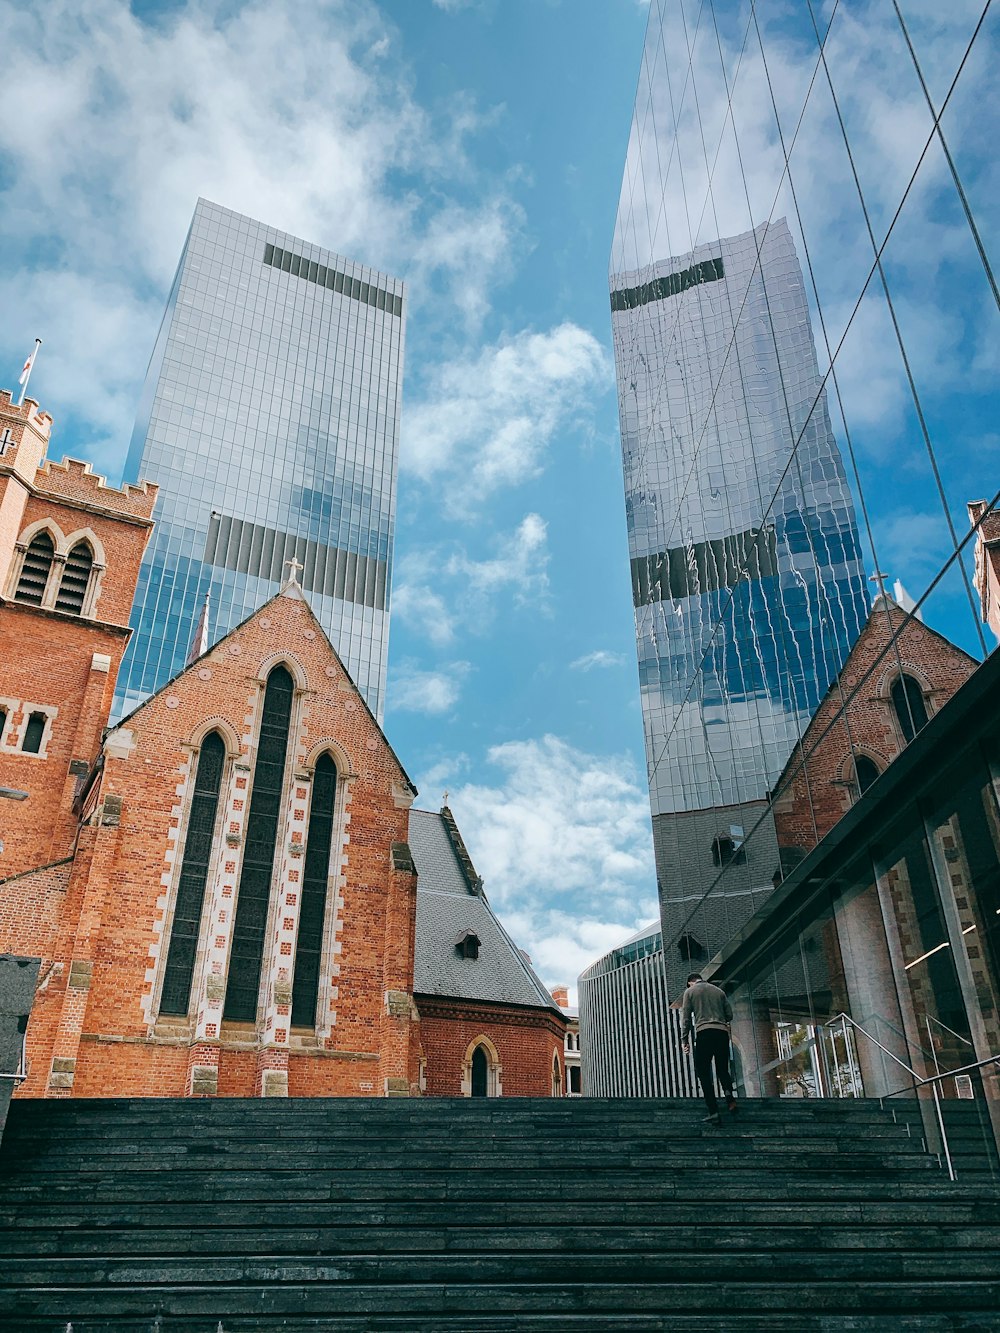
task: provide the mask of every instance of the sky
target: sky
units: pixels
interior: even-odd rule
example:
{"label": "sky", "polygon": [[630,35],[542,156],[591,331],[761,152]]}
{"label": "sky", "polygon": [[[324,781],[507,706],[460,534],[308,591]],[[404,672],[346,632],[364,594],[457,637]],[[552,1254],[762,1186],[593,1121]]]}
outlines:
{"label": "sky", "polygon": [[[114,481],[120,476],[144,371],[198,195],[408,281],[409,305],[385,731],[429,809],[439,809],[445,790],[492,904],[549,985],[572,984],[585,966],[657,915],[637,676],[608,298],[608,266],[648,12],[641,0],[322,0],[306,7],[281,0],[53,0],[31,7],[0,0],[7,59],[0,150],[0,385],[12,387],[36,335],[44,340],[30,390],[56,419],[51,454],[86,458]],[[801,205],[819,249],[818,275],[832,339],[850,327],[837,361],[879,546],[874,559],[918,596],[938,570],[949,543],[891,329],[875,300],[850,313],[868,256],[845,161],[834,170],[832,109],[817,93],[796,135]],[[937,148],[920,171],[886,261],[940,460],[950,514],[960,529],[965,501],[995,492],[1000,448],[995,416],[996,338],[976,253]],[[912,169],[927,114],[918,86],[899,79],[899,29],[885,0],[826,1],[823,13],[839,12],[834,55],[854,76],[842,103],[878,229]],[[970,201],[995,233],[998,180],[981,99],[998,39],[994,25],[947,114]],[[940,99],[979,0],[906,0],[934,97]],[[811,70],[802,6],[766,6],[780,108],[791,116]],[[755,222],[769,211],[767,167],[777,150],[765,90],[749,73],[740,86],[744,132],[753,138]],[[978,653],[968,602],[956,572],[928,607],[928,621]],[[717,236],[745,230],[747,197],[722,163],[705,226]],[[746,6],[732,3],[734,62]],[[661,216],[683,233],[674,195]],[[705,115],[723,117],[723,97]]]}
{"label": "sky", "polygon": [[493,905],[549,985],[572,984],[583,967],[657,914],[638,692],[607,289],[608,259],[648,9],[636,0],[334,0],[309,6],[200,0],[127,6],[108,0],[53,0],[27,8],[0,2],[6,48],[24,57],[8,65],[0,130],[0,384],[12,387],[36,335],[44,339],[30,391],[55,418],[51,455],[83,457],[113,480],[119,479],[149,353],[198,195],[406,279],[410,296],[385,730],[430,810],[447,796]]}

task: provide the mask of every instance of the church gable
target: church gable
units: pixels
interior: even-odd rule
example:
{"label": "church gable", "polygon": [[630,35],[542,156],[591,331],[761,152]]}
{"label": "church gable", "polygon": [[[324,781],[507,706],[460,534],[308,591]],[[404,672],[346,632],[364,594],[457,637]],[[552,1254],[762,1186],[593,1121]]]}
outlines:
{"label": "church gable", "polygon": [[[88,796],[78,869],[84,898],[101,905],[86,1023],[89,1030],[163,1043],[190,1043],[185,1085],[162,1092],[218,1091],[220,1063],[231,1087],[247,1094],[288,1091],[289,1055],[303,1049],[349,1050],[406,1083],[410,1076],[409,1039],[387,1042],[385,1028],[400,1028],[399,1011],[390,1014],[385,995],[411,993],[415,876],[393,862],[392,845],[405,844],[408,807],[416,792],[296,585],[289,586],[110,731],[105,742],[101,771]],[[371,1091],[372,1067],[327,1061],[318,1091]],[[106,1049],[89,1058],[75,1091],[99,1092],[114,1084]],[[220,1049],[234,1051],[227,1075]],[[167,1058],[146,1053],[152,1069]]]}
{"label": "church gable", "polygon": [[880,595],[840,674],[830,688],[775,785],[772,805],[780,847],[807,849],[826,834],[859,797],[898,756],[913,737],[971,675],[977,664],[967,653],[916,618],[908,616],[887,594]]}

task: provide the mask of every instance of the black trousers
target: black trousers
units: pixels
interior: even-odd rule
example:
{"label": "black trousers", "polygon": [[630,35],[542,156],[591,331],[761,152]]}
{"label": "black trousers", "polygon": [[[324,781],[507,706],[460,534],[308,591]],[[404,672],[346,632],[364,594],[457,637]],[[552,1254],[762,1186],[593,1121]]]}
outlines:
{"label": "black trousers", "polygon": [[694,1060],[696,1074],[699,1080],[709,1114],[717,1113],[718,1107],[713,1078],[713,1061],[719,1082],[727,1096],[733,1096],[733,1085],[730,1070],[730,1034],[723,1029],[707,1028],[696,1034]]}

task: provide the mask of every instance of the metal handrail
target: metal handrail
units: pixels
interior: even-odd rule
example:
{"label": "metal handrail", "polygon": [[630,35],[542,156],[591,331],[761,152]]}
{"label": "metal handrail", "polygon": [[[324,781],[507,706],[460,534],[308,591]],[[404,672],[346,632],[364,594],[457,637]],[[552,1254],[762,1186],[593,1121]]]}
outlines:
{"label": "metal handrail", "polygon": [[954,1182],[956,1178],[942,1112],[936,1078],[925,1080],[913,1069],[869,1033],[849,1015],[842,1011],[827,1023],[828,1028],[839,1021],[843,1029],[848,1022],[857,1031],[863,1035],[898,1065],[911,1074],[919,1086],[930,1085],[946,1164],[950,1180]]}
{"label": "metal handrail", "polygon": [[[918,1081],[913,1087],[917,1088],[927,1086],[931,1084],[985,1067],[986,1065],[1000,1063],[1000,1053],[974,1063],[951,1070],[946,1071],[926,1079],[922,1079],[917,1076]],[[913,1088],[906,1088],[884,1095],[885,1099],[893,1097],[905,1092],[913,1090]]]}
{"label": "metal handrail", "polygon": [[959,1033],[952,1029],[935,1016],[928,1013],[925,1017],[928,1026],[931,1022],[935,1023],[945,1031],[956,1038],[964,1044],[969,1046],[973,1046],[973,1042]]}

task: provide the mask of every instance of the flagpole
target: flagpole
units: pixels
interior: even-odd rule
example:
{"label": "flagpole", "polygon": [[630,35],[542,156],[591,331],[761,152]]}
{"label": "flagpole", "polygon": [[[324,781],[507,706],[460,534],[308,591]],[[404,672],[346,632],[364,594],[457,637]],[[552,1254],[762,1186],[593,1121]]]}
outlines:
{"label": "flagpole", "polygon": [[21,385],[21,391],[17,406],[19,407],[23,405],[24,399],[31,373],[38,350],[42,343],[41,339],[36,337],[35,342],[35,347],[30,357],[23,373],[23,379]]}

